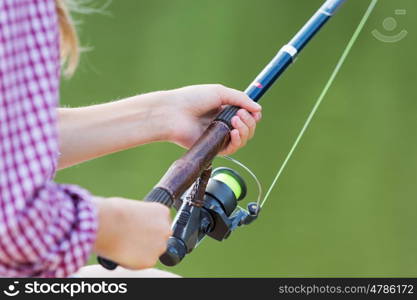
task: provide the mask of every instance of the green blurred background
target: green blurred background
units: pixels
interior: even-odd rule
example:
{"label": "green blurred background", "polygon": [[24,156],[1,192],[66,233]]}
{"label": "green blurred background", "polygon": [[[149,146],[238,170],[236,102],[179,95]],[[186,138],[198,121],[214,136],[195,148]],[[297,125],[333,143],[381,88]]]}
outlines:
{"label": "green blurred background", "polygon": [[[262,217],[254,224],[238,231],[223,243],[207,239],[177,267],[170,270],[186,277],[353,276],[417,276],[417,102],[415,98],[417,78],[415,48],[417,42],[415,33],[417,2],[413,0],[380,0],[377,6],[335,83],[263,210]],[[321,4],[322,0],[125,0],[112,2],[104,14],[78,15],[82,44],[94,48],[83,55],[80,67],[74,78],[62,83],[62,103],[71,107],[104,102],[145,92],[202,83],[220,83],[243,90],[283,44],[287,42]],[[348,41],[370,2],[363,0],[349,0],[338,14],[307,48],[285,75],[263,99],[264,117],[253,140],[235,156],[256,172],[266,189],[283,160]],[[170,144],[158,143],[111,155],[59,172],[58,180],[82,185],[98,195],[141,198],[150,190],[167,168],[184,150]],[[408,37],[396,43],[383,43],[370,34],[375,28],[388,37],[407,29]],[[383,20],[393,16],[398,24],[392,32],[384,29]],[[248,177],[250,192],[248,199],[253,201],[256,195],[254,186]],[[407,15],[395,15],[395,9],[406,9]]]}

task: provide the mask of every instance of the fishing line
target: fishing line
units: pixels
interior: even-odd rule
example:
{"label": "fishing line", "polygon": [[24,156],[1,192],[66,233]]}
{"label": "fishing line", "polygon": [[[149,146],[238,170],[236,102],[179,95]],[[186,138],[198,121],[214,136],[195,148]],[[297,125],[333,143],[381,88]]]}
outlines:
{"label": "fishing line", "polygon": [[312,120],[323,100],[324,99],[338,74],[346,59],[352,49],[364,26],[368,20],[378,1],[379,0],[372,0],[368,8],[354,33],[337,64],[324,88],[321,93],[314,106],[297,137],[286,157],[280,168],[276,174],[273,181],[269,187],[261,204],[261,208],[265,204],[277,182],[280,177],[298,145],[306,130],[309,126]]}

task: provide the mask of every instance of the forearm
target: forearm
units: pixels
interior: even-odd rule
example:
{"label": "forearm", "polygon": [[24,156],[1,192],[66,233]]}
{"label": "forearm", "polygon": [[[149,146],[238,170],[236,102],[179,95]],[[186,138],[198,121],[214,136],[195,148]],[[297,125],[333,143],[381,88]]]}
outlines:
{"label": "forearm", "polygon": [[63,168],[104,155],[129,148],[148,143],[166,139],[167,132],[164,111],[161,106],[165,96],[165,92],[157,92],[133,97],[109,103],[77,108],[63,108],[59,109],[60,158],[58,167]]}

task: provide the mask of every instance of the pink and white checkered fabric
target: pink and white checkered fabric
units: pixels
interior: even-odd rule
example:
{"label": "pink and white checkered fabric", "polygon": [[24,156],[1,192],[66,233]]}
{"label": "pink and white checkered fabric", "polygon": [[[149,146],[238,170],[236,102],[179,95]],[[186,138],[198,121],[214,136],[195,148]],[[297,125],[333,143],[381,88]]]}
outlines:
{"label": "pink and white checkered fabric", "polygon": [[65,277],[72,274],[86,262],[95,239],[97,217],[88,192],[76,186],[58,184],[53,182],[59,151],[58,145],[56,108],[58,104],[60,73],[59,42],[59,29],[54,0],[0,0],[0,276],[16,276]]}

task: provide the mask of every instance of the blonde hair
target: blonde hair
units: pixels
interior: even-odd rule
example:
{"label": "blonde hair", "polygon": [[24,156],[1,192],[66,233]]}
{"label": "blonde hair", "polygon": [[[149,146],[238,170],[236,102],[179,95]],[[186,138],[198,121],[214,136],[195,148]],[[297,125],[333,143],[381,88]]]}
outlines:
{"label": "blonde hair", "polygon": [[75,27],[74,23],[71,17],[66,0],[56,0],[56,8],[58,17],[60,34],[60,51],[61,63],[63,67],[63,74],[68,77],[74,73],[79,61],[80,54],[79,41]]}

